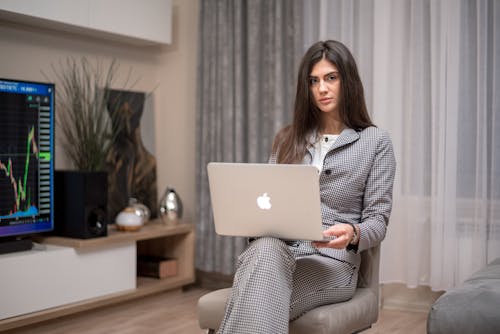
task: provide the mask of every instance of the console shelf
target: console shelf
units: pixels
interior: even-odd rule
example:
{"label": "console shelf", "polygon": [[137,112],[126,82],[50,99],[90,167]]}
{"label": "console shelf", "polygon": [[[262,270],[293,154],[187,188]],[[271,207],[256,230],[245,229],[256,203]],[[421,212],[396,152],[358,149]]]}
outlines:
{"label": "console shelf", "polygon": [[192,225],[180,222],[170,225],[163,224],[160,219],[156,219],[150,221],[138,231],[134,232],[126,232],[118,231],[114,225],[110,225],[108,228],[108,235],[109,236],[89,239],[79,239],[53,236],[41,237],[36,240],[38,242],[55,245],[71,247],[77,249],[89,249],[101,247],[108,247],[113,244],[125,242],[146,240],[156,238],[165,237],[190,233],[194,230]]}
{"label": "console shelf", "polygon": [[171,225],[166,225],[157,219],[149,222],[137,232],[120,232],[113,226],[108,227],[108,236],[94,239],[78,239],[50,236],[38,238],[36,241],[43,244],[61,246],[74,248],[78,252],[91,252],[106,248],[118,247],[124,244],[136,243],[137,249],[137,254],[159,255],[169,257],[176,258],[178,271],[176,276],[160,279],[144,277],[137,277],[136,288],[131,290],[115,293],[55,307],[36,312],[0,320],[0,331],[18,327],[62,316],[113,304],[188,285],[195,281],[194,266],[194,225],[181,222]]}

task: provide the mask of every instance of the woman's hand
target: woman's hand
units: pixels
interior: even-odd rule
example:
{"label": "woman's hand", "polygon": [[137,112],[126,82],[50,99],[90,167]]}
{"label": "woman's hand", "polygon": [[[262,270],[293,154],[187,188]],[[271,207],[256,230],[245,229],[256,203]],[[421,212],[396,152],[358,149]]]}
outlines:
{"label": "woman's hand", "polygon": [[327,237],[332,237],[332,240],[328,241],[316,241],[312,243],[314,247],[321,248],[330,248],[343,249],[347,247],[353,238],[354,232],[353,227],[348,224],[339,223],[331,226],[331,227],[323,231],[323,235]]}

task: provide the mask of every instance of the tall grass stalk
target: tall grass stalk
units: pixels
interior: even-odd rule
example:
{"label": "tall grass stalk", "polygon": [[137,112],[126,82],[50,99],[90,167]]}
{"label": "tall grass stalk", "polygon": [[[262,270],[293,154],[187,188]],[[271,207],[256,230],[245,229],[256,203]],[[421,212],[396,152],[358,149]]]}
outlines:
{"label": "tall grass stalk", "polygon": [[62,133],[61,144],[68,157],[76,169],[80,171],[104,171],[106,167],[106,158],[113,140],[113,134],[110,117],[107,111],[107,105],[109,94],[109,90],[114,81],[119,66],[114,59],[106,69],[100,61],[94,66],[84,57],[79,59],[69,58],[57,68],[52,66],[58,82],[56,86],[56,99],[57,107],[56,122],[58,129]]}

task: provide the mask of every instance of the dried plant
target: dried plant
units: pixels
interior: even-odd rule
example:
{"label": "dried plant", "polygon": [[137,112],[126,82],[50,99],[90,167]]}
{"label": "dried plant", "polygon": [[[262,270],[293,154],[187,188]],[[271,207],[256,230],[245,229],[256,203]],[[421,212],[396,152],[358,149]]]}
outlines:
{"label": "dried plant", "polygon": [[56,123],[62,134],[62,146],[68,157],[76,169],[80,171],[106,171],[106,158],[114,138],[110,117],[107,108],[109,93],[119,67],[114,59],[106,69],[100,61],[94,66],[83,56],[81,59],[67,58],[64,63],[60,63],[57,69],[53,64],[52,69],[58,82],[56,86],[56,100],[57,106]]}

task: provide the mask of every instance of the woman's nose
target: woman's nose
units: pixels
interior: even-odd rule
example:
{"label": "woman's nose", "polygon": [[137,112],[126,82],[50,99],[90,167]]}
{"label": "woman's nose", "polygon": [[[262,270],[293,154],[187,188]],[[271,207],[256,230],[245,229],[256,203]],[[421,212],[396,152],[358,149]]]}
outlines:
{"label": "woman's nose", "polygon": [[327,90],[327,86],[325,81],[324,80],[320,80],[319,83],[319,91],[322,92],[326,92]]}

